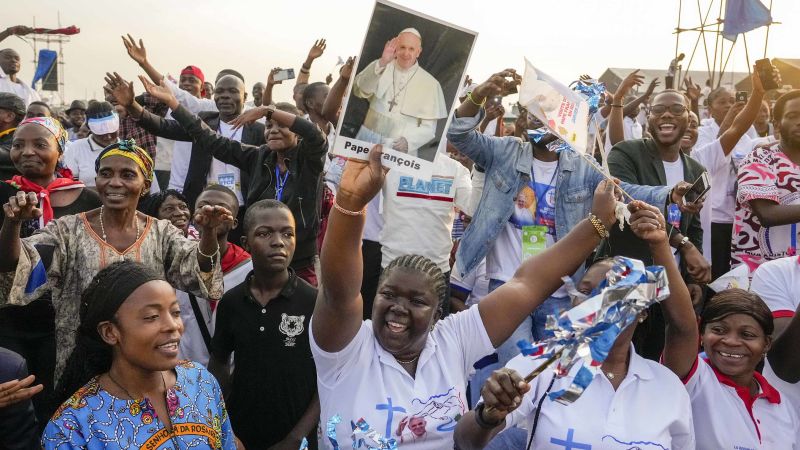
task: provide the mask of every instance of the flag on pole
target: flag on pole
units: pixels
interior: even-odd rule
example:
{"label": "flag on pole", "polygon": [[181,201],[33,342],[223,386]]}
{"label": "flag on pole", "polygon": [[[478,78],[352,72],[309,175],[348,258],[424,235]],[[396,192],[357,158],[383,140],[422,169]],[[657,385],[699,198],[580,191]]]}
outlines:
{"label": "flag on pole", "polygon": [[38,64],[31,84],[31,88],[35,89],[35,85],[39,80],[43,80],[42,90],[53,91],[57,91],[58,89],[57,52],[49,49],[40,49],[38,57]]}
{"label": "flag on pole", "polygon": [[724,38],[734,42],[738,34],[745,33],[760,27],[768,25],[773,22],[769,9],[758,0],[727,0],[727,4],[725,13],[723,30],[722,34]]}
{"label": "flag on pole", "polygon": [[559,137],[577,152],[582,153],[587,152],[589,109],[589,103],[581,95],[543,72],[537,69],[526,59],[526,66],[519,92],[519,103],[542,122],[548,129]]}

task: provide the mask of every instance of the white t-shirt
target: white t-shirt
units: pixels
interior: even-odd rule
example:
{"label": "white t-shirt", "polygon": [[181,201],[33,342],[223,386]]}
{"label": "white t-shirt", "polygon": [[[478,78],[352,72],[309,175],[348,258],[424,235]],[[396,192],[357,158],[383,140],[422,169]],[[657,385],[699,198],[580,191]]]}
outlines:
{"label": "white t-shirt", "polygon": [[384,223],[380,238],[382,249],[382,267],[386,267],[393,259],[406,254],[415,254],[422,255],[432,260],[444,272],[450,271],[449,258],[452,247],[452,228],[455,215],[455,208],[463,209],[467,207],[471,191],[471,184],[469,173],[465,167],[445,154],[437,153],[433,166],[433,174],[430,180],[424,180],[397,170],[389,171],[385,180],[383,192],[383,215]]}
{"label": "white t-shirt", "polygon": [[[197,318],[191,305],[189,296],[185,291],[176,290],[176,294],[180,307],[184,330],[179,343],[179,358],[199,362],[205,366],[208,366],[210,355],[202,336]],[[253,268],[251,259],[246,261],[223,275],[224,293],[244,282],[247,276]],[[197,298],[197,303],[209,333],[213,338],[217,308],[212,311],[211,304],[205,299]]]}
{"label": "white t-shirt", "polygon": [[[791,256],[765,262],[756,269],[749,289],[760,296],[771,310],[774,318],[793,318],[800,303],[800,264],[797,256]],[[767,360],[764,365],[763,374],[772,385],[792,403],[796,412],[800,415],[800,383],[790,383],[782,380],[775,374]]]}
{"label": "white t-shirt", "polygon": [[[545,235],[547,248],[555,242],[555,188],[558,175],[558,161],[546,162],[533,159],[532,178],[514,198],[514,211],[498,235],[494,243],[490,248],[486,260],[488,278],[505,282],[511,279],[523,260],[523,228],[537,225],[546,227],[547,231]],[[553,296],[563,296],[556,292]]]}
{"label": "white t-shirt", "polygon": [[710,264],[711,260],[711,228],[712,204],[721,201],[717,198],[721,195],[725,195],[725,190],[718,187],[715,191],[714,187],[717,183],[717,177],[723,171],[727,172],[731,163],[731,154],[725,155],[719,139],[717,139],[706,144],[702,147],[695,146],[691,152],[690,156],[706,168],[711,186],[700,214],[700,220],[703,231],[703,255]]}
{"label": "white t-shirt", "polygon": [[[541,409],[532,447],[536,449],[582,449],[627,450],[632,448],[651,449],[695,449],[692,414],[689,398],[679,379],[667,368],[638,355],[631,346],[628,373],[616,391],[605,376],[600,373],[596,374],[591,383],[574,403],[566,405],[545,398]],[[522,404],[506,418],[506,429],[515,426],[527,429],[529,441],[536,408],[554,376],[553,370],[547,369],[532,382],[530,391],[523,397]],[[524,377],[544,361],[519,355],[506,364]],[[568,388],[580,367],[576,365],[567,376],[555,380],[550,392]]]}
{"label": "white t-shirt", "polygon": [[[714,183],[717,187],[716,194],[711,199],[711,209],[711,219],[713,223],[733,223],[735,210],[735,196],[736,170],[734,166],[746,156],[754,147],[753,139],[760,139],[755,129],[751,126],[747,133],[743,135],[730,154],[731,161],[727,170],[721,169],[714,173]],[[713,119],[704,119],[698,129],[698,139],[694,148],[701,148],[714,141],[718,140],[719,127]]]}
{"label": "white t-shirt", "polygon": [[22,99],[26,107],[27,108],[32,101],[42,101],[37,91],[31,88],[30,85],[17,78],[17,82],[12,82],[6,73],[0,68],[0,92],[7,92],[15,94]]}
{"label": "white t-shirt", "polygon": [[[397,439],[400,448],[407,450],[437,450],[453,448],[453,434],[458,416],[463,416],[468,410],[466,399],[466,384],[474,362],[494,351],[481,319],[478,308],[470,308],[439,321],[429,335],[419,359],[415,377],[411,377],[395,358],[382,347],[374,335],[372,320],[364,321],[356,336],[344,349],[336,353],[328,353],[320,350],[313,333],[313,317],[310,336],[310,344],[316,367],[323,429],[333,415],[341,415],[342,422],[336,426],[337,438],[340,448],[350,448],[353,441],[351,424],[363,417],[372,428],[385,437]],[[402,432],[404,442],[400,443],[399,426],[404,421],[425,422],[424,431],[411,437],[408,425]],[[330,442],[325,437],[320,443],[320,448],[332,449]]]}
{"label": "white t-shirt", "polygon": [[450,278],[451,290],[458,290],[469,295],[465,302],[466,307],[470,307],[480,302],[480,300],[488,294],[489,284],[489,280],[486,274],[486,261],[484,257],[480,262],[473,270],[462,277],[459,275],[460,271],[458,264],[454,265]]}
{"label": "white t-shirt", "polygon": [[[236,193],[240,205],[244,204],[241,187],[241,178],[240,171],[236,166],[224,163],[213,157],[207,180],[207,184],[220,184],[232,190]],[[241,142],[243,127],[234,131],[232,126],[220,119],[218,134],[231,140]]]}
{"label": "white t-shirt", "polygon": [[95,142],[91,135],[85,138],[73,141],[67,143],[63,158],[64,165],[72,171],[73,175],[87,186],[92,187],[96,186],[95,179],[96,175],[95,164],[97,158],[104,148],[103,146]]}
{"label": "white t-shirt", "polygon": [[699,358],[686,380],[686,387],[691,400],[697,449],[761,449],[766,450],[797,449],[799,445],[797,433],[800,426],[796,412],[765,379],[756,373],[754,375],[760,386],[760,392],[748,410],[742,395],[750,398],[749,387],[737,387],[731,379],[716,371],[704,360]]}

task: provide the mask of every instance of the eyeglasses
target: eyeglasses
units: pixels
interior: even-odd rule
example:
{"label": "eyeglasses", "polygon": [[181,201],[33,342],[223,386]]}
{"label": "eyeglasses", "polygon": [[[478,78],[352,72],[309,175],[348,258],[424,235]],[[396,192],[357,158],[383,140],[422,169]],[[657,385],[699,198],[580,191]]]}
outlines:
{"label": "eyeglasses", "polygon": [[673,104],[669,106],[661,105],[654,105],[650,107],[650,113],[656,116],[660,116],[669,111],[673,115],[681,115],[687,111],[687,107],[681,104]]}

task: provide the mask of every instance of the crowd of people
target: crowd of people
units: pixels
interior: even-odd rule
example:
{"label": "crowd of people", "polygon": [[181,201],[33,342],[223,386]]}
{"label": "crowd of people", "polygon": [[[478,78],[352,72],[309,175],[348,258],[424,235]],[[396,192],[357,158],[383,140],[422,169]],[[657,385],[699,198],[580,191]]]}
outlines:
{"label": "crowd of people", "polygon": [[[509,98],[523,78],[510,68],[476,84],[466,77],[429,180],[382,167],[383,145],[374,145],[366,160],[346,160],[331,151],[349,82],[363,96],[377,67],[354,75],[355,58],[348,58],[335,78],[312,82],[312,63],[326,51],[326,39],[316,41],[301,64],[291,100],[274,98],[280,67],[250,89],[236,69],[222,69],[210,83],[197,65],[184,66],[177,81],[150,63],[144,41],[127,34],[120,47],[141,70],[139,80],[126,80],[111,68],[103,81],[104,99],[72,101],[65,110],[47,104],[19,78],[20,58],[13,49],[0,50],[0,421],[0,449],[315,449],[319,448],[498,449],[561,448],[800,449],[800,321],[800,263],[797,246],[800,206],[800,90],[777,92],[764,86],[781,85],[780,73],[753,72],[750,97],[739,102],[727,85],[704,91],[687,76],[679,90],[673,74],[662,91],[656,79],[637,95],[644,78],[636,70],[600,99],[589,141],[595,163],[571,150],[550,150],[556,135],[532,136],[544,124],[518,104],[513,115],[495,98]],[[583,373],[546,371],[526,379],[545,359],[521,355],[517,342],[552,338],[559,315],[601,290],[617,256],[664,267],[670,293],[620,332],[583,394],[570,405],[551,400],[553,393],[568,389]],[[744,268],[744,285],[712,289],[709,284]],[[394,40],[399,48],[419,48],[422,39],[407,28]],[[420,52],[402,53],[394,71],[415,66]],[[409,151],[430,142],[394,141],[392,149]],[[391,62],[403,52],[388,45],[377,65]],[[0,40],[33,31],[16,25],[0,33]],[[698,180],[708,180],[711,189],[698,195]],[[402,195],[401,186],[415,186],[419,195]]]}

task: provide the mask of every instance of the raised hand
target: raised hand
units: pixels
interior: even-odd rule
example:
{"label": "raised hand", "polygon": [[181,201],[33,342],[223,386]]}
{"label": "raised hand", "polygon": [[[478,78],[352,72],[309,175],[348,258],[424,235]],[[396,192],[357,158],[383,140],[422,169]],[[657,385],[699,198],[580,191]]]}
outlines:
{"label": "raised hand", "polygon": [[383,185],[386,171],[381,165],[382,147],[379,143],[373,147],[369,153],[368,161],[349,159],[345,166],[337,195],[337,203],[348,210],[355,211],[363,210],[372,198],[379,192]]}
{"label": "raised hand", "polygon": [[666,231],[665,220],[661,212],[656,208],[644,202],[638,201],[634,201],[628,204],[628,209],[631,213],[630,222],[632,232],[639,238],[647,242],[651,245],[668,243],[668,236]]}
{"label": "raised hand", "polygon": [[177,109],[179,103],[172,91],[167,85],[166,80],[162,78],[161,83],[158,85],[153,84],[150,80],[140,75],[139,78],[148,94],[166,105],[173,110]]}
{"label": "raised hand", "polygon": [[622,81],[615,94],[615,97],[621,101],[625,99],[624,98],[630,91],[634,86],[641,86],[643,83],[644,76],[639,74],[639,68],[626,76],[626,78]]}
{"label": "raised hand", "polygon": [[14,380],[0,384],[0,409],[31,398],[32,397],[43,390],[43,386],[41,384],[29,387],[33,382],[35,377],[31,375],[21,380]]}
{"label": "raised hand", "polygon": [[465,77],[463,86],[465,87],[470,86],[473,82],[473,81],[469,75],[466,75]]}
{"label": "raised hand", "polygon": [[353,70],[355,61],[355,57],[351,56],[347,60],[340,69],[340,77],[345,79],[349,79],[352,75]]}
{"label": "raised hand", "polygon": [[308,59],[315,59],[321,56],[324,52],[326,48],[326,39],[323,38],[316,41],[315,40],[315,44],[311,48],[308,53]]}
{"label": "raised hand", "polygon": [[699,99],[702,94],[700,85],[694,83],[690,76],[685,76],[684,83],[686,87],[686,94],[689,99],[694,102],[699,101]]}
{"label": "raised hand", "polygon": [[268,76],[267,81],[267,85],[269,86],[273,86],[277,84],[281,84],[283,80],[275,80],[274,77],[278,72],[282,70],[280,67],[276,67],[271,70]]}
{"label": "raised hand", "polygon": [[486,115],[485,120],[490,121],[498,118],[503,116],[505,112],[504,107],[500,104],[493,104],[486,107]]}
{"label": "raised hand", "polygon": [[119,74],[115,72],[112,74],[107,72],[105,78],[106,86],[102,89],[111,96],[123,107],[127,107],[133,104],[135,96],[133,86],[133,82],[128,82],[122,78]]}
{"label": "raised hand", "polygon": [[382,55],[379,61],[379,66],[384,67],[389,63],[395,59],[396,53],[397,41],[396,37],[386,42]]}
{"label": "raised hand", "polygon": [[683,197],[691,188],[692,184],[684,181],[680,181],[674,186],[671,192],[671,202],[677,204],[682,213],[691,214],[699,214],[704,204],[704,198],[700,198],[692,203],[684,204]]}
{"label": "raised hand", "polygon": [[8,27],[7,32],[12,35],[23,36],[31,33],[35,30],[34,29],[30,27],[22,25],[18,25],[16,26]]}
{"label": "raised hand", "polygon": [[646,95],[648,96],[652,95],[655,89],[660,83],[658,80],[658,78],[654,78],[650,83],[647,88]]}
{"label": "raised hand", "polygon": [[485,407],[481,418],[485,421],[491,423],[498,423],[520,406],[525,395],[530,389],[529,384],[524,381],[520,374],[512,369],[507,368],[503,368],[493,372],[484,384],[481,390],[481,393]]}
{"label": "raised hand", "polygon": [[[19,191],[15,196],[9,198],[7,203],[3,204],[3,210],[5,215],[5,219],[17,223],[32,219],[37,219],[42,215],[42,211],[38,206],[38,199],[36,193]],[[3,393],[0,390],[0,395]]]}
{"label": "raised hand", "polygon": [[493,74],[489,79],[475,88],[473,94],[486,98],[499,95],[502,95],[510,89],[517,86],[521,83],[521,76],[516,73],[515,69],[506,69],[506,70]]}
{"label": "raised hand", "polygon": [[141,65],[147,61],[147,55],[145,47],[141,38],[139,42],[138,47],[133,37],[129,33],[126,39],[126,36],[122,36],[122,39],[128,54],[134,61]]}
{"label": "raised hand", "polygon": [[333,80],[333,78],[332,74],[329,73],[326,77],[325,82],[326,85],[330,85]]}
{"label": "raised hand", "polygon": [[196,225],[201,228],[201,233],[211,233],[212,235],[216,235],[216,230],[225,224],[232,225],[234,220],[232,213],[227,209],[221,206],[216,206],[206,205],[195,211],[194,220]]}
{"label": "raised hand", "polygon": [[267,111],[272,107],[274,112],[274,107],[270,106],[263,106],[243,111],[242,113],[230,122],[230,124],[234,130],[253,123],[261,118],[266,116]]}
{"label": "raised hand", "polygon": [[594,192],[591,211],[608,229],[617,221],[615,212],[616,208],[616,203],[618,196],[617,187],[618,181],[612,181],[605,179],[599,183]]}

